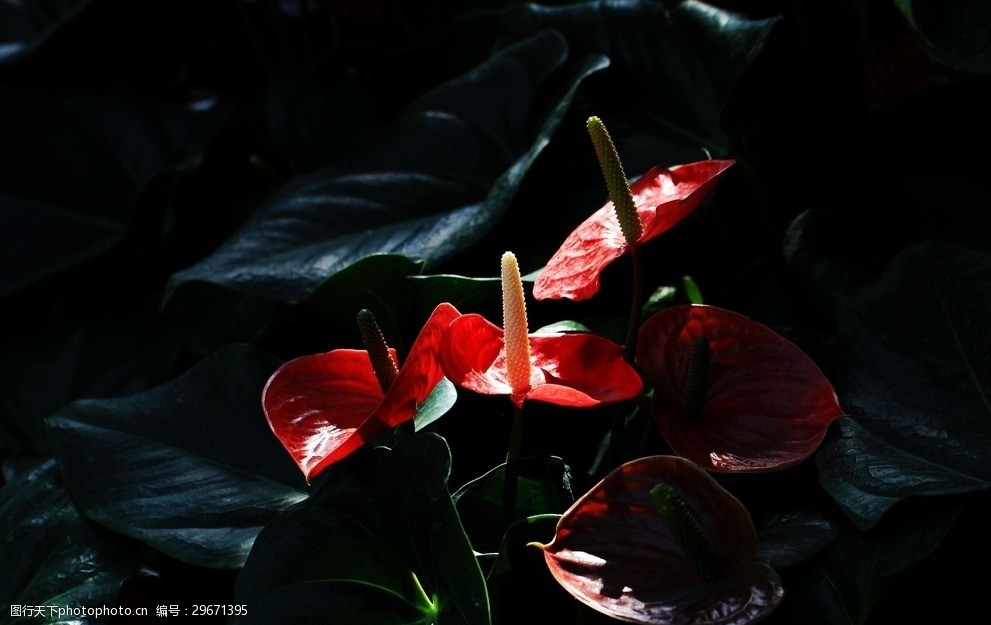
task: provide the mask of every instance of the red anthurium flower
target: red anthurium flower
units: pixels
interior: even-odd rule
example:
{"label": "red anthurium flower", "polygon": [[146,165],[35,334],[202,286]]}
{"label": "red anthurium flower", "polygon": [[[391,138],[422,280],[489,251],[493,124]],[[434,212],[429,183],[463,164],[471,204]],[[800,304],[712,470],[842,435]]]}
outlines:
{"label": "red anthurium flower", "polygon": [[586,333],[529,334],[531,352],[529,387],[515,392],[509,381],[503,329],[477,314],[466,314],[454,321],[445,335],[441,349],[444,372],[451,381],[461,387],[478,393],[492,395],[509,395],[516,406],[521,407],[526,400],[537,400],[564,406],[587,407],[613,403],[636,397],[642,391],[642,381],[637,371],[625,361],[620,346],[602,337]]}
{"label": "red anthurium flower", "polygon": [[617,468],[572,505],[559,520],[554,538],[548,545],[541,545],[550,572],[562,587],[583,603],[604,614],[626,621],[658,624],[705,623],[711,625],[742,625],[759,621],[780,604],[784,594],[778,574],[767,565],[756,562],[758,537],[746,507],[691,461],[673,456],[654,456],[634,460]]}
{"label": "red anthurium flower", "polygon": [[464,315],[453,321],[444,336],[441,348],[441,362],[446,376],[455,384],[481,394],[508,395],[519,409],[526,400],[537,400],[566,406],[589,407],[617,402],[636,397],[642,390],[642,381],[637,371],[624,360],[622,348],[605,338],[587,333],[528,334],[522,286],[515,257],[508,251],[503,258],[504,329],[475,314]]}
{"label": "red anthurium flower", "polygon": [[[384,432],[414,418],[417,406],[423,402],[443,376],[437,357],[442,335],[447,327],[460,313],[452,305],[444,303],[437,306],[417,337],[405,362],[387,390],[383,391],[367,350],[340,349],[320,354],[299,357],[284,364],[273,374],[264,388],[262,400],[264,412],[271,428],[296,462],[308,480]],[[389,350],[394,361],[395,350]]]}
{"label": "red anthurium flower", "polygon": [[[630,246],[623,233],[612,202],[608,202],[571,233],[540,273],[534,285],[534,297],[539,300],[565,298],[577,301],[590,299],[600,288],[599,276],[607,265],[624,254]],[[643,231],[635,243],[640,245],[670,229],[696,209],[715,184],[718,179],[735,161],[731,160],[707,160],[689,164],[675,166],[668,169],[658,166],[651,169],[629,187]]]}
{"label": "red anthurium flower", "polygon": [[843,414],[833,387],[815,363],[801,349],[772,330],[740,314],[712,306],[684,305],[661,310],[643,323],[638,336],[636,361],[654,387],[655,417],[658,427],[673,451],[714,472],[761,472],[792,466],[810,456],[820,444],[831,422]]}

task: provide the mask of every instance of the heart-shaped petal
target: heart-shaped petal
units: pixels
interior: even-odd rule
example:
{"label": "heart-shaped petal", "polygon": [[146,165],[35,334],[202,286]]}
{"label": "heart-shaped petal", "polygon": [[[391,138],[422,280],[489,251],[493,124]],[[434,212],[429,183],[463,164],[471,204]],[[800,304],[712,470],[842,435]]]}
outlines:
{"label": "heart-shaped petal", "polygon": [[[821,443],[830,424],[843,413],[832,385],[819,368],[801,349],[769,328],[738,313],[712,306],[686,305],[664,309],[646,320],[639,331],[636,361],[655,390],[655,417],[660,431],[673,450],[707,470],[719,472],[759,472],[789,467],[809,457]],[[696,337],[705,337],[709,347],[708,383],[699,414],[693,417],[683,411],[688,363]]]}
{"label": "heart-shaped petal", "polygon": [[[609,202],[593,214],[569,235],[541,272],[534,284],[534,296],[537,300],[566,298],[578,301],[591,298],[600,288],[600,276],[605,267],[625,253],[629,245],[623,234],[612,203]],[[642,227],[642,234],[636,243],[640,245],[670,229],[695,210],[712,189],[718,179],[735,161],[729,160],[708,160],[666,168],[655,166],[633,183],[630,188]]]}
{"label": "heart-shaped petal", "polygon": [[613,403],[636,397],[642,390],[642,381],[637,371],[624,360],[622,348],[605,338],[589,333],[530,334],[531,362],[530,388],[526,392],[514,393],[509,383],[503,340],[503,329],[477,314],[467,314],[452,322],[445,336],[441,351],[441,361],[446,375],[454,384],[478,393],[492,395],[509,395],[517,407],[527,400],[536,400],[570,407],[589,407]]}
{"label": "heart-shaped petal", "polygon": [[[437,306],[410,349],[410,354],[388,391],[383,393],[366,350],[342,349],[297,358],[282,365],[270,378],[263,392],[262,403],[270,427],[299,466],[308,480],[384,432],[414,418],[417,409],[444,375],[437,359],[442,336],[449,324],[461,314],[452,305],[444,303]],[[395,360],[395,350],[390,350]]]}
{"label": "heart-shaped petal", "polygon": [[[749,514],[741,503],[694,463],[675,456],[654,456],[634,460],[617,468],[578,500],[559,520],[553,541],[543,548],[546,562],[554,578],[578,600],[600,612],[625,621],[661,624],[687,623],[719,625],[741,625],[762,619],[782,601],[783,591],[778,575],[768,566],[755,561],[759,539]],[[717,579],[705,580],[658,512],[649,491],[660,484],[669,486],[678,494],[692,520],[713,549],[724,573]]]}

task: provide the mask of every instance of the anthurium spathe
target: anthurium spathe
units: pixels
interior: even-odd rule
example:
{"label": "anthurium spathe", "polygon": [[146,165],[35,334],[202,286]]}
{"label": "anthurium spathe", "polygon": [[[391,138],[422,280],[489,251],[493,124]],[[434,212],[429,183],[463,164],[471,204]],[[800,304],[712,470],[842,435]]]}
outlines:
{"label": "anthurium spathe", "polygon": [[624,358],[622,347],[602,337],[588,333],[529,334],[519,270],[514,256],[508,252],[503,258],[504,329],[477,314],[462,315],[453,321],[444,336],[440,352],[444,374],[455,384],[478,393],[492,395],[508,395],[518,409],[526,400],[536,400],[565,406],[588,407],[613,403],[633,398],[641,393],[643,385],[639,373]]}
{"label": "anthurium spathe", "polygon": [[798,347],[769,328],[735,312],[707,305],[683,305],[665,309],[645,320],[638,335],[636,361],[654,390],[654,417],[662,435],[676,453],[714,472],[761,472],[792,466],[810,456],[820,444],[830,424],[843,413],[833,387],[817,365]]}
{"label": "anthurium spathe", "polygon": [[600,289],[600,276],[605,267],[628,251],[632,245],[641,245],[672,228],[698,207],[720,177],[736,161],[730,160],[707,160],[668,168],[655,166],[629,186],[641,227],[641,233],[634,243],[628,243],[611,200],[594,213],[571,233],[539,274],[534,284],[533,294],[537,300],[566,298],[577,301],[591,298]]}
{"label": "anthurium spathe", "polygon": [[[263,391],[262,404],[267,419],[272,430],[299,466],[308,480],[379,435],[414,418],[417,408],[428,396],[443,376],[437,357],[442,336],[448,325],[460,314],[454,306],[444,303],[437,306],[413,343],[406,361],[390,375],[387,368],[374,367],[370,353],[375,356],[375,350],[339,349],[324,353],[299,357],[284,364],[271,376]],[[396,362],[396,350],[389,349],[386,357]]]}
{"label": "anthurium spathe", "polygon": [[581,602],[604,614],[624,621],[663,624],[742,625],[759,621],[780,604],[784,594],[778,574],[770,567],[756,561],[758,538],[751,517],[743,504],[691,461],[676,456],[655,456],[636,459],[617,468],[573,504],[559,520],[553,540],[542,548],[548,569],[560,585]]}

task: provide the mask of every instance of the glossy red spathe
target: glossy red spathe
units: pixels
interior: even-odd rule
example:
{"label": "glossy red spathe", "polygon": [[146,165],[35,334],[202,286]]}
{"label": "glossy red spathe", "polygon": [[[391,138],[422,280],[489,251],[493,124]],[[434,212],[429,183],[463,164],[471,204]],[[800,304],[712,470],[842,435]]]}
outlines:
{"label": "glossy red spathe", "polygon": [[[707,305],[684,305],[664,309],[646,320],[639,331],[636,360],[654,391],[654,417],[665,440],[677,454],[690,459],[706,470],[718,472],[760,472],[785,468],[808,458],[820,444],[832,422],[843,414],[834,389],[819,367],[798,347],[769,328],[735,312]],[[691,417],[683,411],[688,363],[695,337],[705,336],[709,347],[708,387],[698,416]]]}
{"label": "glossy red spathe", "polygon": [[642,392],[642,381],[637,371],[624,360],[622,348],[605,338],[587,333],[529,334],[531,353],[530,387],[520,392],[514,392],[508,377],[502,328],[475,314],[466,314],[453,321],[443,339],[441,358],[445,375],[458,386],[478,393],[492,395],[508,395],[518,408],[527,400],[536,400],[564,406],[589,407],[614,403],[635,397]]}
{"label": "glossy red spathe", "polygon": [[437,306],[417,337],[406,360],[388,391],[382,391],[366,350],[340,349],[324,353],[299,357],[284,364],[271,376],[263,391],[262,405],[271,429],[296,462],[308,480],[379,435],[414,418],[417,408],[427,397],[443,376],[437,357],[442,336],[450,323],[460,315],[454,306],[444,303]]}
{"label": "glossy red spathe", "polygon": [[[540,273],[534,284],[534,296],[537,300],[566,298],[578,301],[591,298],[600,288],[600,275],[607,265],[627,252],[629,244],[624,237],[612,203],[609,202],[593,214],[570,234]],[[643,232],[635,244],[640,245],[672,228],[694,210],[712,189],[719,178],[735,161],[731,160],[708,160],[667,168],[657,166],[648,171],[630,186]]]}
{"label": "glossy red spathe", "polygon": [[[759,621],[781,603],[784,593],[779,576],[768,566],[756,561],[758,537],[750,516],[744,505],[695,464],[676,456],[651,456],[629,462],[614,470],[573,504],[559,520],[553,540],[547,545],[541,545],[548,568],[557,582],[578,600],[596,610],[624,621],[669,625],[687,623],[706,623],[712,625],[742,625]],[[679,542],[677,532],[668,528],[652,501],[650,490],[661,483],[677,492],[688,513],[721,565],[722,573],[716,578],[704,578]]]}

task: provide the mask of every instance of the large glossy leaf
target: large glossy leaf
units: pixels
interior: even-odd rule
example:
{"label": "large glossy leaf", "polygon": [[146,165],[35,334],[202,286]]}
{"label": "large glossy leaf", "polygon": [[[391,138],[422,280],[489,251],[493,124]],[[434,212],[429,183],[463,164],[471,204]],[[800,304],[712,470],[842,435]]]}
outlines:
{"label": "large glossy leaf", "polygon": [[[564,588],[583,603],[607,615],[627,621],[660,624],[688,623],[743,625],[763,618],[780,603],[784,593],[778,576],[769,566],[756,562],[758,536],[745,506],[695,464],[677,456],[651,456],[626,463],[609,474],[577,501],[559,520],[553,541],[542,548],[550,571]],[[711,577],[704,576],[687,553],[694,549],[684,543],[658,512],[650,490],[664,484],[676,493],[690,522],[709,545],[723,572]]]}
{"label": "large glossy leaf", "polygon": [[61,467],[68,492],[89,517],[121,533],[143,541],[179,559],[202,566],[229,568],[241,566],[259,529],[280,511],[305,497],[303,480],[266,425],[260,399],[263,385],[279,362],[259,349],[247,346],[232,346],[208,358],[177,379],[144,393],[116,399],[77,401],[56,413],[48,422],[51,445]]}
{"label": "large glossy leaf", "polygon": [[[76,507],[64,489],[54,460],[48,460],[0,490],[0,570],[0,604],[6,606],[45,606],[41,615],[26,615],[22,622],[48,625],[58,623],[97,623],[95,616],[71,617],[47,610],[47,605],[56,608],[95,608],[106,605],[118,605],[117,597],[123,581],[136,573],[139,565],[138,551],[130,540],[113,533],[85,518]],[[8,624],[7,618],[16,616],[10,611],[0,615],[0,621]]]}
{"label": "large glossy leaf", "polygon": [[[6,294],[48,275],[104,253],[122,239],[142,190],[159,174],[168,169],[195,163],[205,142],[212,136],[218,108],[209,100],[182,107],[131,94],[119,97],[78,91],[66,91],[54,94],[4,86],[0,91],[0,225],[7,242],[0,250],[0,295]],[[38,140],[39,128],[58,141]]]}
{"label": "large glossy leaf", "polygon": [[[643,0],[599,1],[553,6],[527,4],[508,14],[507,40],[548,27],[560,29],[575,52],[605,54],[611,61],[609,73],[625,96],[615,105],[625,112],[617,114],[616,128],[622,135],[631,112],[652,126],[651,134],[655,145],[657,133],[662,133],[695,147],[702,144],[720,152],[725,151],[726,137],[720,125],[721,112],[741,75],[760,51],[775,20],[751,20],[700,2],[682,2],[670,10],[666,3]],[[642,171],[661,160],[655,155],[640,165],[624,156],[628,171]],[[611,116],[604,119],[612,127]]]}
{"label": "large glossy leaf", "polygon": [[376,103],[370,92],[356,81],[338,80],[328,81],[311,68],[304,70],[293,68],[272,77],[260,95],[260,108],[263,115],[267,139],[271,143],[274,162],[267,164],[278,172],[292,175],[312,171],[344,159],[381,129]]}
{"label": "large glossy leaf", "polygon": [[166,381],[173,373],[181,347],[178,330],[160,317],[142,313],[129,317],[109,313],[85,322],[74,321],[60,325],[50,325],[45,332],[22,332],[0,341],[0,377],[8,382],[2,392],[4,400],[0,406],[0,416],[8,417],[36,453],[47,453],[48,443],[42,420],[72,400],[84,398],[103,398],[136,393]]}
{"label": "large glossy leaf", "polygon": [[416,431],[425,429],[449,412],[457,401],[457,389],[447,378],[442,378],[421,405],[418,406],[414,419],[414,427]]}
{"label": "large glossy leaf", "polygon": [[894,0],[894,4],[905,14],[913,28],[924,38],[937,57],[948,64],[963,71],[986,74],[991,72],[991,5],[981,0]]}
{"label": "large glossy leaf", "polygon": [[447,489],[451,458],[446,442],[436,434],[422,433],[391,450],[381,448],[357,455],[330,469],[314,496],[279,515],[261,532],[238,580],[234,602],[248,604],[248,614],[234,621],[240,625],[256,623],[283,624],[320,622],[332,625],[371,623],[395,625],[421,623],[486,625],[490,622],[486,586]]}
{"label": "large glossy leaf", "polygon": [[498,301],[501,296],[501,279],[497,277],[489,278],[473,278],[449,274],[410,276],[410,282],[420,306],[421,315],[428,314],[439,302],[448,302],[463,311],[476,311]]}
{"label": "large glossy leaf", "polygon": [[81,11],[89,4],[89,0],[3,0],[0,4],[0,66],[12,64],[28,56],[41,45],[69,20]]}
{"label": "large glossy leaf", "polygon": [[[494,562],[487,576],[487,583],[491,600],[494,623],[524,623],[532,620],[535,610],[533,598],[539,596],[539,609],[542,614],[569,615],[575,610],[575,599],[561,587],[548,570],[542,551],[533,547],[554,535],[556,524],[561,514],[544,514],[530,517],[512,525],[506,533]],[[578,610],[585,610],[583,605]]]}
{"label": "large glossy leaf", "polygon": [[[556,75],[567,54],[567,46],[558,33],[544,32],[501,52],[470,72],[423,95],[385,129],[378,142],[348,164],[295,180],[256,213],[241,230],[205,260],[172,276],[167,299],[182,299],[185,286],[193,282],[206,282],[259,297],[295,302],[306,297],[326,278],[364,256],[376,253],[398,253],[433,265],[466,248],[494,225],[508,206],[528,167],[551,138],[580,81],[606,64],[598,57],[573,65],[566,76]],[[566,82],[547,110],[538,110],[537,92],[553,77]]]}
{"label": "large glossy leaf", "polygon": [[991,351],[991,328],[987,323],[991,310],[991,258],[986,254],[944,243],[934,242],[910,246],[895,258],[883,276],[862,291],[841,318],[840,335],[848,358],[846,379],[841,394],[852,420],[841,424],[840,437],[825,444],[816,456],[822,485],[858,526],[871,527],[896,502],[911,496],[972,492],[991,487],[991,363],[986,355]]}
{"label": "large glossy leaf", "polygon": [[[544,514],[561,514],[573,503],[570,470],[559,457],[534,457],[520,459],[511,475],[517,480],[515,489],[506,490],[507,464],[501,464],[484,475],[464,485],[454,495],[458,511],[476,551],[493,552],[498,550],[508,529],[513,524],[532,516]],[[505,501],[508,493],[513,499],[511,503]]]}
{"label": "large glossy leaf", "polygon": [[808,209],[797,215],[787,229],[782,246],[788,269],[793,273],[797,286],[814,307],[815,311],[833,326],[837,323],[839,314],[847,301],[868,279],[868,266],[879,254],[853,218],[838,210],[820,209]]}
{"label": "large glossy leaf", "polygon": [[760,539],[760,544],[756,559],[777,569],[795,565],[805,561],[832,543],[841,533],[837,522],[827,514],[818,510],[804,508],[787,511],[780,511],[769,514],[762,518],[757,528]]}
{"label": "large glossy leaf", "polygon": [[[858,531],[847,522],[838,523],[834,530],[839,536],[806,567],[783,573],[788,590],[787,599],[767,621],[768,625],[789,625],[793,623],[806,623],[810,625],[833,625],[840,623],[859,625],[893,621],[880,615],[873,615],[878,600],[900,573],[921,562],[935,550],[948,535],[961,511],[961,502],[949,502],[945,505],[920,507],[886,518],[876,531],[868,533]],[[925,608],[942,621],[957,622],[951,615],[965,613],[970,606],[948,605],[960,603],[959,596],[947,597],[935,589],[945,587],[934,581],[931,592],[924,593]],[[914,615],[922,606],[920,596],[905,597],[910,605],[893,611],[901,617]],[[945,571],[945,575],[956,577],[952,572]]]}
{"label": "large glossy leaf", "polygon": [[[320,284],[302,304],[343,327],[351,329],[355,327],[357,314],[362,309],[371,310],[389,345],[405,352],[408,346],[396,342],[400,336],[415,336],[418,328],[410,327],[410,302],[412,286],[409,278],[420,274],[423,265],[404,256],[395,254],[373,254],[363,258],[339,271]],[[432,308],[424,313],[425,318],[432,312]]]}

